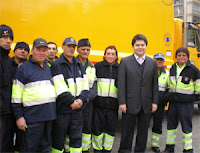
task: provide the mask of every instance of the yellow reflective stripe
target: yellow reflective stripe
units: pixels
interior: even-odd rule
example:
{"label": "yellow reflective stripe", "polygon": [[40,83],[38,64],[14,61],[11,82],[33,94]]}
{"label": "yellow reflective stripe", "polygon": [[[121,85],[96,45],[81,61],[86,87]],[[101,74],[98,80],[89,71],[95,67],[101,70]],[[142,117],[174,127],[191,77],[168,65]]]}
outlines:
{"label": "yellow reflective stripe", "polygon": [[65,138],[64,146],[65,152],[69,152],[70,147],[69,146],[69,136],[68,134]]}
{"label": "yellow reflective stripe", "polygon": [[184,149],[187,150],[192,149],[192,132],[190,133],[185,134],[187,133],[183,133],[183,139]]}
{"label": "yellow reflective stripe", "polygon": [[175,141],[177,129],[172,129],[174,130],[167,130],[167,140],[166,144],[172,145],[175,144]]}
{"label": "yellow reflective stripe", "polygon": [[91,134],[88,134],[82,133],[82,149],[83,151],[87,151],[91,146]]}
{"label": "yellow reflective stripe", "polygon": [[104,142],[104,144],[103,145],[106,150],[111,150],[113,145],[114,140],[114,136],[108,135],[110,134],[105,133]]}
{"label": "yellow reflective stripe", "polygon": [[69,92],[74,96],[76,96],[76,86],[74,80],[74,78],[71,78],[67,79],[67,80],[69,88]]}
{"label": "yellow reflective stripe", "polygon": [[92,144],[94,149],[98,150],[102,150],[103,149],[102,145],[103,137],[103,132],[102,134],[98,135],[100,136],[92,135]]}
{"label": "yellow reflective stripe", "polygon": [[158,143],[160,138],[160,134],[158,134],[154,132],[152,132],[152,144],[151,142],[152,147],[160,147],[160,145]]}
{"label": "yellow reflective stripe", "polygon": [[118,89],[116,88],[114,84],[116,82],[114,81],[116,80],[112,79],[98,78],[97,81],[97,95],[99,96],[106,97],[110,97],[117,98]]}
{"label": "yellow reflective stripe", "polygon": [[88,66],[86,70],[86,73],[88,77],[89,84],[89,88],[92,88],[93,85],[95,80],[96,80],[96,69],[93,67]]}
{"label": "yellow reflective stripe", "polygon": [[195,86],[194,89],[195,87],[194,91],[195,89],[195,94],[200,94],[200,79],[197,79],[195,82]]}
{"label": "yellow reflective stripe", "polygon": [[82,153],[82,148],[80,147],[81,148],[76,148],[70,147],[70,153]]}
{"label": "yellow reflective stripe", "polygon": [[54,75],[53,80],[55,88],[56,94],[58,96],[63,93],[66,92],[68,92],[68,87],[66,83],[62,74],[60,74],[55,76]]}
{"label": "yellow reflective stripe", "polygon": [[16,80],[13,81],[12,90],[12,98],[11,102],[14,103],[21,103],[22,101],[23,90],[24,86],[20,81]]}
{"label": "yellow reflective stripe", "polygon": [[54,153],[63,153],[64,149],[60,150],[56,149],[52,147],[51,146],[51,151],[49,152]]}
{"label": "yellow reflective stripe", "polygon": [[23,94],[22,101],[25,102],[32,101],[36,101],[42,99],[51,98],[55,98],[56,94],[55,96],[55,90],[54,86],[50,83],[48,85],[38,86],[31,88],[25,88],[23,92]]}

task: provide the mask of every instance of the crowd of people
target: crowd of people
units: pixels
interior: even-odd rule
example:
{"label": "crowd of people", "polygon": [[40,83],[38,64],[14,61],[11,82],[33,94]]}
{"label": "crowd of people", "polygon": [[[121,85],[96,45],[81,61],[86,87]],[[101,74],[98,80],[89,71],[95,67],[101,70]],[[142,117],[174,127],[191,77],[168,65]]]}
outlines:
{"label": "crowd of people", "polygon": [[[122,111],[121,136],[121,140],[118,153],[131,153],[135,128],[137,125],[137,131],[136,142],[134,148],[134,152],[139,153],[145,152],[146,148],[150,118],[153,117],[152,138],[152,150],[155,152],[160,152],[159,139],[162,133],[162,125],[166,103],[169,102],[167,122],[167,133],[165,153],[169,153],[174,152],[177,127],[179,122],[181,123],[183,136],[183,152],[193,153],[192,142],[192,116],[194,108],[193,102],[200,100],[200,71],[189,60],[189,52],[187,48],[181,47],[177,49],[175,55],[177,62],[174,63],[169,71],[164,68],[165,56],[161,53],[156,53],[153,58],[146,56],[146,51],[148,43],[147,39],[144,35],[140,34],[135,35],[132,40],[132,44],[133,54],[127,57],[121,59],[120,65],[118,62],[118,52],[115,46],[109,46],[105,49],[103,60],[94,65],[88,58],[91,50],[91,45],[88,38],[81,39],[77,42],[73,37],[68,37],[63,41],[62,46],[63,53],[57,58],[58,49],[56,43],[52,42],[48,42],[44,39],[40,38],[35,39],[31,51],[31,55],[28,57],[30,50],[29,45],[25,42],[17,42],[14,51],[14,57],[10,59],[9,54],[14,37],[11,27],[4,25],[0,25],[0,117],[0,152],[22,152],[81,153],[81,152],[88,153],[92,146],[95,153],[111,152],[113,146],[118,118],[118,110]],[[78,57],[73,56],[77,46]]]}

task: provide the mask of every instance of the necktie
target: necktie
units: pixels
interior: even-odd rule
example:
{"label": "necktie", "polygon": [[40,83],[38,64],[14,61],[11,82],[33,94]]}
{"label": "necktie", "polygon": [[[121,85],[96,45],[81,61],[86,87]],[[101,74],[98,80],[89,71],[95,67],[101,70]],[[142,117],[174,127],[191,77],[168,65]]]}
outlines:
{"label": "necktie", "polygon": [[143,58],[138,58],[138,61],[141,66],[142,62]]}

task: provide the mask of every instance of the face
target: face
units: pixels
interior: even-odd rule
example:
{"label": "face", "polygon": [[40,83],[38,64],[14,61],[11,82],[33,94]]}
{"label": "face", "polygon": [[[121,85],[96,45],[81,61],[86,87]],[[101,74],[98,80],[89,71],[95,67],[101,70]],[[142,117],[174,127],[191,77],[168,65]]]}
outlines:
{"label": "face", "polygon": [[74,56],[75,48],[76,46],[72,44],[68,45],[66,44],[62,46],[63,51],[64,55],[64,56],[69,57],[73,57]]}
{"label": "face", "polygon": [[162,67],[164,64],[164,59],[160,58],[156,58],[158,59],[155,59],[157,63],[157,67],[159,68],[163,68]]}
{"label": "face", "polygon": [[48,44],[48,52],[47,57],[50,59],[55,59],[55,57],[58,51],[56,48],[56,45],[54,44]]}
{"label": "face", "polygon": [[183,64],[187,63],[188,59],[187,54],[183,52],[180,52],[178,53],[176,58],[179,65],[183,65]]}
{"label": "face", "polygon": [[105,54],[104,57],[105,59],[108,63],[109,64],[111,65],[114,64],[117,58],[116,51],[115,49],[107,49]]}
{"label": "face", "polygon": [[0,37],[0,46],[5,49],[8,50],[9,50],[13,40],[12,39],[10,36],[2,36],[4,37]]}
{"label": "face", "polygon": [[135,44],[133,46],[134,53],[139,57],[143,57],[146,51],[146,44],[144,40],[136,40]]}
{"label": "face", "polygon": [[28,50],[24,48],[17,48],[14,52],[14,56],[17,58],[21,59],[26,60],[28,55],[29,55]]}
{"label": "face", "polygon": [[87,59],[90,53],[91,48],[88,46],[82,46],[84,47],[79,47],[77,51],[79,55],[80,58]]}
{"label": "face", "polygon": [[31,49],[32,55],[32,57],[34,61],[40,64],[42,64],[45,60],[47,56],[47,47],[43,46],[38,47],[36,48],[37,47],[33,47],[32,51]]}

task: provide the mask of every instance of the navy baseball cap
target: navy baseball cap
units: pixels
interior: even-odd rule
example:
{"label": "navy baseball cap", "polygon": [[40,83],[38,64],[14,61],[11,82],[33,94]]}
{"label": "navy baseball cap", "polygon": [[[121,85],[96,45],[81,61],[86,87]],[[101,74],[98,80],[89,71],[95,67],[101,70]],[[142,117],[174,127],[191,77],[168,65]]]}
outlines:
{"label": "navy baseball cap", "polygon": [[45,39],[39,38],[37,39],[35,39],[33,43],[33,47],[37,47],[36,48],[41,46],[48,47],[47,42]]}
{"label": "navy baseball cap", "polygon": [[13,41],[14,38],[12,29],[8,26],[4,24],[3,24],[1,25],[0,26],[0,37],[6,36],[10,36],[12,39]]}
{"label": "navy baseball cap", "polygon": [[160,58],[164,60],[165,60],[165,58],[164,54],[160,53],[156,53],[154,56],[154,59],[156,59]]}
{"label": "navy baseball cap", "polygon": [[72,37],[68,37],[64,40],[63,45],[67,44],[68,45],[74,44],[73,45],[77,46],[77,44],[74,38]]}

